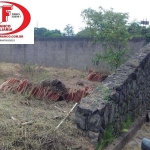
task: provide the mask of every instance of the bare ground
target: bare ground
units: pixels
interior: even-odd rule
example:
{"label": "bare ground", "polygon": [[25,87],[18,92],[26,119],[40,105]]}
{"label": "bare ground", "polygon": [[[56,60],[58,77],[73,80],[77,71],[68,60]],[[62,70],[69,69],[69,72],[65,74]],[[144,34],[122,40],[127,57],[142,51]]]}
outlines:
{"label": "bare ground", "polygon": [[[94,150],[94,146],[90,143],[88,139],[82,135],[82,131],[78,130],[74,122],[75,115],[74,110],[58,129],[59,130],[55,130],[55,128],[67,114],[74,104],[73,102],[60,101],[56,102],[43,100],[37,100],[33,98],[28,99],[26,95],[15,94],[9,93],[4,93],[0,90],[0,150],[55,150]],[[81,82],[84,84],[81,86],[90,86],[95,87],[100,83],[88,81],[85,77],[88,73],[70,69],[44,68],[41,66],[20,65],[16,64],[5,63],[0,63],[0,85],[5,81],[11,77],[16,77],[19,79],[25,78],[37,83],[44,79],[57,79],[64,83],[68,87],[73,88],[77,88],[80,86],[77,82]]]}
{"label": "bare ground", "polygon": [[141,142],[143,138],[147,138],[150,139],[150,123],[148,122],[146,123],[142,126],[142,127],[136,134],[129,143],[125,146],[123,150],[141,150]]}

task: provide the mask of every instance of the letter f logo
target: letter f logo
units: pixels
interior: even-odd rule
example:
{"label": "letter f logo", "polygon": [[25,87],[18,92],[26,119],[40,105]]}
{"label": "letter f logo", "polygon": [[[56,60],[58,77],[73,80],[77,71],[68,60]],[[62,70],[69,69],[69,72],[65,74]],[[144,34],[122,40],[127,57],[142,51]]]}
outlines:
{"label": "letter f logo", "polygon": [[4,6],[0,6],[0,11],[2,15],[2,19],[0,15],[1,21],[2,22],[7,22],[8,20],[8,15],[9,17],[11,13],[9,13],[11,12],[7,10],[12,10],[13,9],[13,5],[2,5]]}

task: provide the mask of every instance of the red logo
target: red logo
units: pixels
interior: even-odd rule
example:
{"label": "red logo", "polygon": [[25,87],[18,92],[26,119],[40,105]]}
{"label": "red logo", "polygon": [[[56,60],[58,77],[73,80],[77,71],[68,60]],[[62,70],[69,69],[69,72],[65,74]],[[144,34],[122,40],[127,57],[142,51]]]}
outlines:
{"label": "red logo", "polygon": [[9,19],[6,17],[10,15],[9,11],[6,10],[12,10],[12,5],[8,6],[9,5],[2,5],[4,6],[0,6],[0,10],[2,7],[2,22],[5,22]]}
{"label": "red logo", "polygon": [[[12,2],[4,1],[0,1],[0,35],[4,35],[13,34],[17,33],[25,29],[29,24],[31,20],[31,16],[29,12],[26,8],[19,4]],[[15,24],[17,20],[17,25],[20,25],[16,27],[15,27],[16,25]]]}

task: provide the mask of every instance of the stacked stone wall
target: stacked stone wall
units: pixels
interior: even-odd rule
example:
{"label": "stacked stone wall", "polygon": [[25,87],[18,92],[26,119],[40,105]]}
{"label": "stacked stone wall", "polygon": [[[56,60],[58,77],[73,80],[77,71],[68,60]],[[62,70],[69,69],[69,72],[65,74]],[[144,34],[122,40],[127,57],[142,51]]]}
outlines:
{"label": "stacked stone wall", "polygon": [[88,97],[82,99],[76,110],[76,123],[79,128],[82,129],[85,134],[90,138],[93,143],[97,143],[103,136],[106,129],[109,125],[112,125],[116,134],[120,131],[122,127],[122,123],[126,121],[127,117],[130,117],[132,121],[135,119],[145,111],[148,106],[149,108],[150,100],[150,43],[140,50],[132,57],[118,69],[101,83]]}

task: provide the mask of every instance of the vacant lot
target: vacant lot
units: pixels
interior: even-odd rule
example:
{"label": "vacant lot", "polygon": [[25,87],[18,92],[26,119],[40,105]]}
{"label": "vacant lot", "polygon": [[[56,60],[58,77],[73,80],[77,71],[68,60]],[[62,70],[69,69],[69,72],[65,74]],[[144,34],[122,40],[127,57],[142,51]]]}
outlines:
{"label": "vacant lot", "polygon": [[[39,99],[38,100],[25,94],[21,95],[19,92],[14,94],[10,92],[5,92],[1,90],[0,93],[0,150],[28,150],[26,149],[35,150],[90,150],[94,150],[94,147],[82,133],[81,131],[77,129],[74,120],[75,117],[74,110],[61,125],[56,131],[56,126],[63,120],[73,106],[74,106],[75,102],[62,100],[63,101],[54,101]],[[46,79],[55,79],[59,80],[64,83],[67,88],[71,88],[76,89],[86,86],[90,86],[94,88],[100,83],[86,80],[87,72],[83,72],[71,69],[63,69],[49,68],[45,68],[41,66],[30,66],[29,64],[21,65],[17,64],[1,63],[0,66],[0,84],[1,84],[11,78],[14,77],[20,80],[23,79],[27,79],[31,81],[35,84],[38,84],[41,80]]]}

